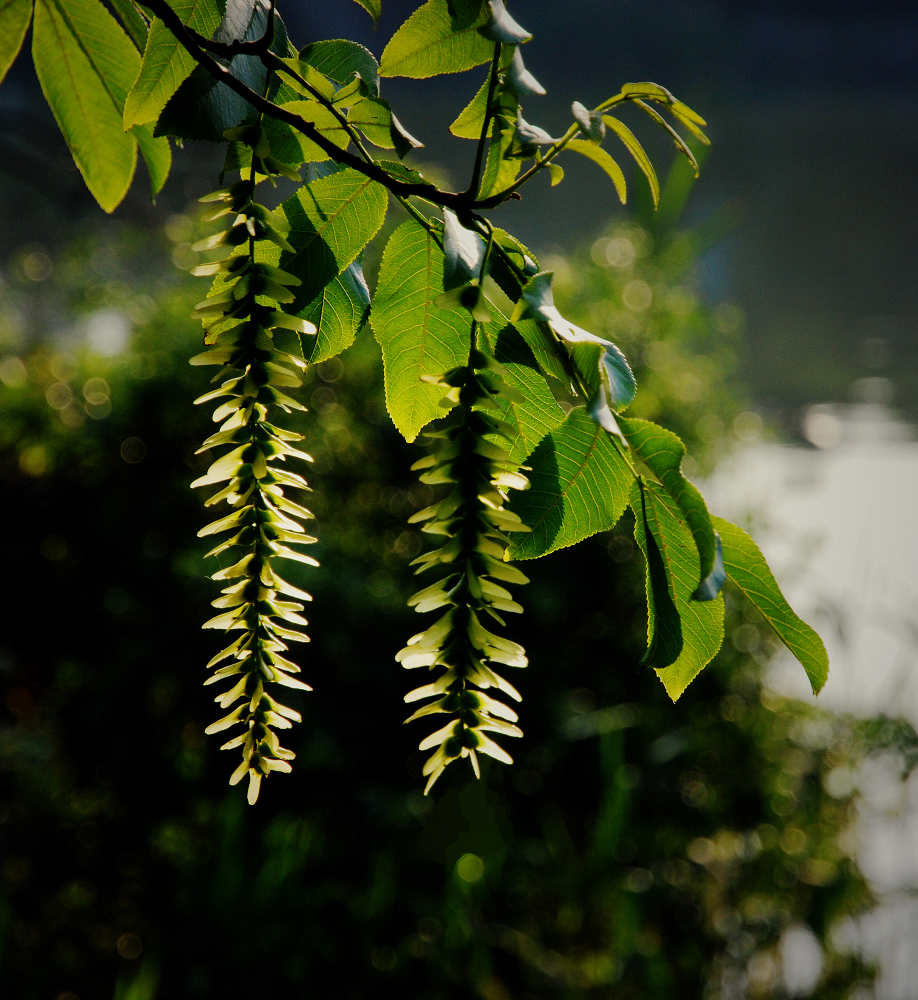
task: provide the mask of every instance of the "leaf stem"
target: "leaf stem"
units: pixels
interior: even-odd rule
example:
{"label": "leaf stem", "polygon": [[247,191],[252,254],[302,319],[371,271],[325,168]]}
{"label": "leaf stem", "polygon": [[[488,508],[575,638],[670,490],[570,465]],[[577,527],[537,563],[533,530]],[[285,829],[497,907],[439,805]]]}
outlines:
{"label": "leaf stem", "polygon": [[486,101],[485,114],[476,152],[476,156],[471,180],[466,193],[470,197],[474,198],[479,188],[484,164],[484,155],[488,140],[488,133],[492,115],[492,105],[497,83],[502,47],[501,43],[497,41],[492,59]]}

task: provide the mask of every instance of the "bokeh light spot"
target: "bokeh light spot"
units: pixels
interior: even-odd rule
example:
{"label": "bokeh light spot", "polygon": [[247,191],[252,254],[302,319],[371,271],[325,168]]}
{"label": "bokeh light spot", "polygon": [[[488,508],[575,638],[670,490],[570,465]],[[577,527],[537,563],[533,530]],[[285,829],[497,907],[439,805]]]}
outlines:
{"label": "bokeh light spot", "polygon": [[484,876],[485,866],[481,857],[476,854],[470,853],[466,853],[459,858],[456,864],[456,872],[459,878],[463,881],[470,884],[477,883]]}

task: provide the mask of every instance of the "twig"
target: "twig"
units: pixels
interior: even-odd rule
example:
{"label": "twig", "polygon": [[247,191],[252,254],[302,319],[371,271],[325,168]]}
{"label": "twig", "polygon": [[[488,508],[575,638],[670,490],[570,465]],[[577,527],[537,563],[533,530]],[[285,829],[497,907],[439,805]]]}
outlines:
{"label": "twig", "polygon": [[484,199],[477,200],[465,193],[444,191],[429,183],[402,181],[393,177],[373,161],[366,162],[356,155],[335,145],[311,122],[263,97],[234,76],[228,69],[209,55],[195,39],[181,20],[164,0],[140,0],[143,5],[159,17],[189,54],[217,81],[223,83],[249,103],[255,109],[279,121],[286,123],[307,137],[337,162],[359,172],[384,186],[394,194],[404,197],[418,197],[438,205],[451,208],[458,213],[494,208],[510,198],[518,197],[515,190],[509,189]]}

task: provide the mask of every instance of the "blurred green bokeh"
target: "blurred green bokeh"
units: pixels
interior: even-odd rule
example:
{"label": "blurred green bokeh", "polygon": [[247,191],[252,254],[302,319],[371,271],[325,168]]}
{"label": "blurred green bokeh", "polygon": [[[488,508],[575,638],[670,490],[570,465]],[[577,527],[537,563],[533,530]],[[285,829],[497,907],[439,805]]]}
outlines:
{"label": "blurred green bokeh", "polygon": [[[213,714],[202,666],[215,650],[201,627],[212,596],[195,533],[205,513],[187,485],[207,464],[194,451],[207,432],[208,416],[190,403],[206,386],[187,362],[201,336],[188,315],[203,289],[186,275],[195,225],[192,214],[171,216],[162,231],[118,224],[54,249],[28,244],[9,256],[0,297],[0,458],[10,578],[0,652],[3,713],[0,728],[0,981],[16,998],[212,998],[260,981],[296,996],[462,998],[786,997],[779,943],[788,928],[807,927],[822,948],[819,998],[848,997],[873,971],[833,946],[832,927],[871,903],[870,891],[851,857],[852,792],[838,777],[869,749],[851,723],[763,693],[759,674],[771,642],[752,614],[731,597],[729,636],[721,656],[674,708],[653,674],[639,665],[646,623],[639,562],[627,526],[526,568],[533,577],[515,636],[530,650],[531,667],[521,679],[524,736],[513,768],[487,767],[480,783],[450,773],[428,800],[421,796],[416,734],[400,727],[408,681],[392,657],[417,626],[403,602],[414,587],[407,564],[422,545],[406,518],[431,497],[408,470],[420,449],[400,442],[385,413],[378,353],[366,330],[350,352],[311,371],[304,394],[321,567],[298,578],[316,595],[302,675],[315,687],[291,740],[298,755],[293,776],[269,780],[255,809],[225,783],[231,766],[201,734]],[[692,271],[707,237],[628,221],[611,226],[579,257],[555,261],[559,302],[572,319],[620,343],[634,362],[641,387],[634,412],[667,422],[686,439],[696,473],[756,424],[730,379],[742,315],[734,305],[704,303]]]}

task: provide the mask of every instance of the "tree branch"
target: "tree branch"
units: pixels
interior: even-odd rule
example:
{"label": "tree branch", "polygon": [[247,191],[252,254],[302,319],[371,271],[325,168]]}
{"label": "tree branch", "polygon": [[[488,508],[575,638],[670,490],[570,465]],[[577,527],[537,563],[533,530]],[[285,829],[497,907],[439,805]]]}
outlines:
{"label": "tree branch", "polygon": [[202,48],[223,58],[230,58],[243,54],[263,56],[270,51],[270,47],[274,40],[275,22],[275,8],[276,0],[269,0],[268,22],[261,38],[252,41],[238,40],[228,43],[208,39],[188,26],[184,26],[189,36]]}
{"label": "tree branch", "polygon": [[518,197],[515,191],[504,191],[483,200],[476,200],[467,193],[443,191],[431,184],[402,181],[393,177],[374,162],[366,162],[358,156],[335,145],[312,123],[263,97],[234,76],[229,69],[207,53],[194,35],[164,0],[139,0],[143,5],[159,18],[200,66],[219,82],[224,84],[240,96],[255,109],[294,128],[318,146],[335,161],[352,169],[383,185],[394,194],[404,197],[417,197],[464,214],[477,209],[481,210],[493,208],[512,197]]}

